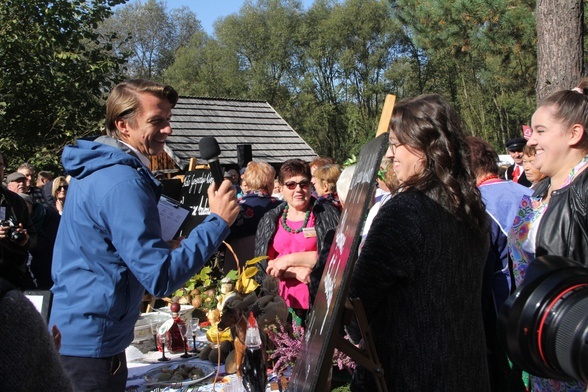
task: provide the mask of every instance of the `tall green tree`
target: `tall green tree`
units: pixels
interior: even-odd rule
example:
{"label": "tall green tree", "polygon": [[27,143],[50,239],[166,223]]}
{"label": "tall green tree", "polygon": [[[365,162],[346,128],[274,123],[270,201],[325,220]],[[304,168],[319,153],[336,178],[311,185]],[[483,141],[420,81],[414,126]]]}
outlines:
{"label": "tall green tree", "polygon": [[236,54],[239,62],[239,67],[244,73],[247,83],[247,94],[249,98],[265,100],[275,105],[284,106],[289,98],[289,88],[297,77],[297,68],[300,46],[297,41],[297,30],[301,23],[302,11],[300,0],[246,0],[239,14],[230,15],[216,25],[215,34],[222,49]]}
{"label": "tall green tree", "polygon": [[188,46],[177,49],[174,63],[165,71],[164,79],[176,88],[181,95],[217,97],[223,97],[237,99],[248,99],[248,85],[245,72],[241,70],[237,54],[229,50],[216,39],[211,39],[204,31],[194,34]]}
{"label": "tall green tree", "polygon": [[111,14],[111,7],[121,2],[117,0],[95,0],[91,2],[80,0],[5,0],[0,8],[0,114],[1,118],[0,147],[11,170],[21,162],[28,161],[40,167],[57,168],[62,147],[77,137],[98,132],[103,115],[102,104],[102,95],[117,78],[124,58],[111,55],[110,37],[101,37],[95,30],[95,26]]}
{"label": "tall green tree", "polygon": [[496,147],[502,149],[507,138],[521,135],[521,125],[528,121],[533,109],[534,85],[536,78],[535,46],[536,38],[534,31],[535,25],[533,10],[534,2],[525,0],[463,0],[452,2],[437,0],[426,0],[417,2],[406,0],[393,1],[398,16],[413,38],[416,45],[425,51],[429,65],[443,71],[428,79],[425,91],[442,93],[449,96],[460,112],[466,125],[473,134],[479,135],[494,143]]}
{"label": "tall green tree", "polygon": [[534,109],[537,64],[535,56],[536,37],[533,0],[316,0],[308,10],[303,10],[298,0],[248,0],[240,12],[216,21],[214,37],[198,34],[192,38],[189,45],[176,52],[176,60],[163,76],[183,94],[267,100],[309,143],[318,154],[342,161],[374,135],[386,94],[396,94],[398,98],[434,92],[447,96],[460,112],[468,129],[492,142],[499,150],[508,138],[520,135],[522,123],[527,123]]}
{"label": "tall green tree", "polygon": [[295,118],[303,118],[300,130],[320,155],[332,157],[341,162],[352,153],[357,153],[363,143],[374,136],[384,98],[391,89],[384,75],[391,63],[402,54],[402,32],[390,17],[390,9],[387,1],[369,0],[348,0],[342,3],[331,1],[318,1],[306,12],[303,35],[308,38],[303,41],[303,62],[304,80],[295,92],[295,100],[298,104],[300,114]]}
{"label": "tall green tree", "polygon": [[168,11],[164,1],[149,0],[144,3],[138,0],[115,9],[114,14],[101,25],[100,31],[110,34],[116,32],[119,38],[116,43],[115,52],[128,56],[126,67],[126,73],[128,77],[136,78],[140,77],[161,80],[165,71],[175,60],[175,54],[178,49],[189,45],[190,41],[195,34],[202,32],[202,27],[195,14],[185,7]]}

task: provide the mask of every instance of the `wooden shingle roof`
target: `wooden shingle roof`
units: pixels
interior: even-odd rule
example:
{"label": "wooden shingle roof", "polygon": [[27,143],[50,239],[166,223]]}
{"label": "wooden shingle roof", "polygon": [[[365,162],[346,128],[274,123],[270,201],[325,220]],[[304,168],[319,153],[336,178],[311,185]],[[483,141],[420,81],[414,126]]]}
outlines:
{"label": "wooden shingle roof", "polygon": [[246,101],[209,98],[181,97],[173,111],[172,124],[173,134],[167,138],[165,151],[181,169],[186,170],[191,158],[198,158],[198,163],[207,163],[200,159],[199,146],[200,139],[205,136],[214,136],[218,142],[221,150],[219,160],[222,165],[238,164],[237,144],[251,144],[253,160],[262,160],[275,165],[279,165],[288,159],[297,158],[310,161],[317,156],[313,150],[297,133],[267,102],[257,101]]}

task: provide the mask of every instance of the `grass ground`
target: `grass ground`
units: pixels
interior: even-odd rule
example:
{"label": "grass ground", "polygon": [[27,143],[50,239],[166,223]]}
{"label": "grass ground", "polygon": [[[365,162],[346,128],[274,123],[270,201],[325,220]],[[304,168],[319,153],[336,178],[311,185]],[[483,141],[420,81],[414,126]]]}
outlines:
{"label": "grass ground", "polygon": [[340,371],[337,367],[333,367],[333,372],[331,386],[331,391],[340,392],[346,392],[350,391],[351,374],[345,370]]}
{"label": "grass ground", "polygon": [[350,389],[349,385],[344,385],[339,387],[333,388],[332,387],[331,391],[338,392],[346,392],[350,391]]}

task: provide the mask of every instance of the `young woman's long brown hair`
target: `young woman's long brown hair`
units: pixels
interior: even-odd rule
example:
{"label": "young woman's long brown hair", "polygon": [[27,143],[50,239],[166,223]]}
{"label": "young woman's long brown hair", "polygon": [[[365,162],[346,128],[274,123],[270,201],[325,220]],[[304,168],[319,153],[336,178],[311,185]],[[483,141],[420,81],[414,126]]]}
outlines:
{"label": "young woman's long brown hair", "polygon": [[469,165],[469,149],[460,119],[455,110],[438,94],[429,94],[401,101],[395,106],[390,125],[399,143],[409,146],[423,153],[426,160],[423,172],[411,178],[402,184],[403,189],[414,188],[422,191],[449,211],[483,237],[486,233],[487,219],[483,202],[475,181],[475,175]]}

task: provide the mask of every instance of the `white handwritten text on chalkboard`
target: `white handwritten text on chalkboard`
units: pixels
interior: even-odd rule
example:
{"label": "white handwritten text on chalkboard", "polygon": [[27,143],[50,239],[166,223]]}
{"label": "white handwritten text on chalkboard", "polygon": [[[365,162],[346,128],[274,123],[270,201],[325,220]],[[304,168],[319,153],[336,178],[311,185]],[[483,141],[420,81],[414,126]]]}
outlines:
{"label": "white handwritten text on chalkboard", "polygon": [[180,202],[184,207],[190,210],[190,214],[182,226],[182,234],[187,235],[197,225],[206,219],[210,214],[209,200],[207,194],[208,187],[215,181],[209,169],[198,169],[187,173],[186,172],[180,193],[181,197]]}

